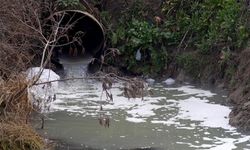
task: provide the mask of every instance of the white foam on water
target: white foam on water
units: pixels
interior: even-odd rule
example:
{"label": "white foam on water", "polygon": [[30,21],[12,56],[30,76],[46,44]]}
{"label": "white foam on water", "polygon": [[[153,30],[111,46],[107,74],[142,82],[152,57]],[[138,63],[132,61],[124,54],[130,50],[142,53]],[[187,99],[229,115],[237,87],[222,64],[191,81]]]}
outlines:
{"label": "white foam on water", "polygon": [[87,73],[88,66],[80,63],[78,64],[71,65],[65,64],[64,65],[64,70],[66,78],[74,78],[78,77],[77,78],[81,77],[85,77],[86,75],[86,71]]}
{"label": "white foam on water", "polygon": [[236,128],[231,127],[229,124],[228,114],[230,113],[230,109],[228,107],[217,104],[211,104],[207,102],[209,101],[203,100],[199,99],[201,98],[189,97],[191,98],[181,101],[180,100],[178,106],[180,109],[179,114],[174,118],[173,119],[183,119],[188,119],[196,121],[201,121],[201,125],[215,128],[222,128],[231,130]]}
{"label": "white foam on water", "polygon": [[161,106],[146,104],[145,102],[145,105],[142,105],[136,106],[131,110],[129,110],[126,112],[134,117],[149,117],[154,116],[157,114],[153,111],[158,109],[162,107]]}
{"label": "white foam on water", "polygon": [[212,97],[218,94],[214,93],[211,92],[211,91],[199,89],[194,87],[195,86],[187,85],[186,86],[182,86],[177,88],[165,88],[165,90],[175,90],[183,92],[183,94],[178,94],[174,96],[180,96],[193,95],[201,97]]}
{"label": "white foam on water", "polygon": [[[110,102],[102,106],[104,110],[108,111],[115,110],[125,110],[127,115],[131,118],[135,118],[136,121],[139,118],[147,118],[152,117],[157,115],[155,111],[162,108],[167,109],[172,109],[177,106],[180,110],[178,115],[167,120],[154,120],[150,122],[155,123],[161,123],[170,125],[173,124],[181,124],[177,121],[180,119],[188,119],[196,121],[201,121],[201,126],[217,127],[221,127],[227,129],[233,128],[228,125],[228,119],[224,117],[229,114],[230,109],[227,107],[221,105],[208,103],[208,100],[192,97],[188,99],[179,101],[175,100],[168,100],[164,97],[155,97],[157,98],[149,97],[145,97],[145,100],[143,102],[140,98],[130,99],[121,96],[122,91],[118,88],[116,88],[111,90],[113,94],[113,102]],[[95,97],[80,99],[80,97],[85,97],[89,92],[84,93],[72,94],[67,95],[64,97],[64,95],[60,95],[58,100],[54,102],[52,106],[55,110],[63,110],[67,109],[67,111],[78,111],[83,111],[87,108],[92,109],[98,109],[100,105],[96,102],[104,101],[106,103],[104,94],[102,99],[100,99],[102,93],[101,87],[101,83],[95,83],[95,89],[97,97]],[[178,90],[184,93],[178,95],[188,95],[205,96],[210,97],[216,94],[204,90],[196,89],[192,86],[184,86],[177,88],[165,88],[165,90]],[[62,105],[62,100],[59,99],[65,97],[65,102],[68,99],[75,99],[74,102],[89,101],[93,101],[92,105],[83,105],[76,109],[73,107],[69,107]],[[158,102],[161,100],[165,100],[170,102],[173,104],[165,105],[160,105]],[[116,87],[122,86],[117,84]],[[59,107],[65,107],[62,109]],[[131,121],[132,119],[127,120]]]}
{"label": "white foam on water", "polygon": [[175,104],[170,104],[179,108],[178,114],[175,116],[167,120],[155,120],[151,122],[154,123],[160,123],[170,125],[172,124],[181,127],[180,125],[181,125],[179,120],[183,120],[183,119],[187,120],[198,121],[200,122],[200,126],[205,126],[215,128],[221,128],[229,130],[234,130],[236,129],[229,125],[229,120],[227,116],[228,116],[231,110],[227,107],[222,105],[216,104],[212,104],[207,100],[206,100],[192,96],[187,99],[178,101],[174,100],[170,101]]}
{"label": "white foam on water", "polygon": [[170,123],[168,121],[164,121],[152,120],[151,123],[156,124],[161,124],[168,125]]}
{"label": "white foam on water", "polygon": [[[32,103],[41,109],[41,112],[47,112],[51,102],[58,88],[58,81],[54,82],[48,83],[51,81],[59,80],[60,78],[56,73],[49,69],[44,69],[41,74],[37,82],[35,83],[42,83],[49,82],[45,84],[34,85],[32,86],[28,89],[29,98]],[[40,71],[40,67],[35,67],[33,68],[29,68],[26,72],[27,76],[26,78],[27,80],[31,80],[35,77],[39,75]]]}
{"label": "white foam on water", "polygon": [[175,80],[171,78],[169,78],[164,81],[162,82],[165,83],[167,85],[171,85],[175,84]]}
{"label": "white foam on water", "polygon": [[[100,105],[102,105],[104,111],[108,113],[112,116],[112,113],[125,116],[125,120],[132,123],[143,123],[150,122],[155,125],[160,124],[167,126],[174,126],[178,129],[187,130],[193,130],[197,127],[212,128],[219,128],[230,132],[231,133],[237,133],[236,129],[232,127],[228,124],[228,115],[230,111],[228,107],[218,104],[210,103],[208,99],[216,95],[216,93],[200,89],[197,89],[193,86],[187,85],[176,88],[164,88],[165,91],[177,91],[181,93],[173,96],[187,96],[187,98],[183,100],[168,99],[162,95],[158,97],[145,97],[143,102],[140,98],[130,99],[122,96],[122,92],[120,88],[115,88],[111,89],[113,96],[113,101],[105,101],[105,95],[102,95],[102,83],[93,80],[94,83],[90,82],[85,85],[81,85],[81,89],[86,89],[82,86],[91,87],[91,89],[79,91],[78,88],[69,89],[61,87],[59,89],[58,99],[51,105],[52,111],[65,111],[73,113],[78,113],[84,116],[90,115],[91,116],[98,116],[99,114]],[[230,150],[235,148],[236,144],[243,143],[249,140],[249,136],[241,136],[239,134],[237,139],[229,138],[216,138],[217,141],[212,144],[199,144],[199,140],[197,145],[183,142],[191,147],[198,149],[205,149],[203,148],[214,150],[225,149]],[[162,113],[165,110],[175,110],[179,112],[166,120],[157,113],[160,108]],[[196,124],[192,123],[188,126],[182,123],[181,120],[188,120],[197,122]],[[68,100],[78,106],[67,105]],[[121,87],[122,83],[113,84],[116,87]],[[158,132],[165,132],[165,130],[155,130]],[[96,96],[89,97],[90,93],[94,94]],[[161,104],[161,102],[167,102],[167,104]],[[121,111],[118,114],[117,110]]]}
{"label": "white foam on water", "polygon": [[126,117],[126,120],[130,122],[139,123],[147,122],[146,121],[146,119],[141,118],[137,118],[131,117],[133,118],[129,117]]}
{"label": "white foam on water", "polygon": [[64,74],[66,78],[74,78],[85,77],[87,73],[88,69],[88,65],[90,62],[92,58],[91,56],[87,56],[83,58],[79,57],[80,58],[66,58],[60,59],[60,63],[62,64],[64,68],[64,73],[66,74]]}

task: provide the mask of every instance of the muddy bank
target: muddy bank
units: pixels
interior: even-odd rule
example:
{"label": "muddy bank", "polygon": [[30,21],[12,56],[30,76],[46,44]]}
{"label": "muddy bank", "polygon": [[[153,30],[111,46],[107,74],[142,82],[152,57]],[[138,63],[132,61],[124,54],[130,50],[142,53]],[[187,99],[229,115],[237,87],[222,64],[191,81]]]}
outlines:
{"label": "muddy bank", "polygon": [[[178,68],[175,74],[177,81],[182,82],[186,81],[195,82],[204,85],[210,85],[215,86],[219,88],[226,89],[228,92],[228,99],[227,103],[232,106],[232,110],[229,115],[229,124],[238,128],[244,131],[250,131],[250,67],[249,69],[250,62],[249,57],[250,59],[250,48],[246,48],[246,49],[234,55],[231,59],[231,64],[234,64],[236,70],[232,72],[232,76],[227,76],[226,72],[230,66],[222,66],[225,68],[219,68],[217,64],[221,61],[220,59],[214,60],[209,62],[207,66],[203,66],[203,70],[199,73],[200,77],[198,78],[194,78],[185,72],[182,68]],[[221,57],[218,54],[217,58]]]}
{"label": "muddy bank", "polygon": [[250,48],[246,48],[239,56],[239,62],[238,69],[234,78],[234,85],[233,85],[229,96],[230,100],[230,101],[234,106],[232,111],[230,114],[230,124],[241,128],[244,130],[250,130],[250,66],[249,68],[250,62]]}

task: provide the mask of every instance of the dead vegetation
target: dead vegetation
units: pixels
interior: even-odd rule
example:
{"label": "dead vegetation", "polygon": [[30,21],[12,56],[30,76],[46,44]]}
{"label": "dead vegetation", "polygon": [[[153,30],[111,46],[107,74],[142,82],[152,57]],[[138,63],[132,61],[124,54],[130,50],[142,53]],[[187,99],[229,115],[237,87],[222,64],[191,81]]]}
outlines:
{"label": "dead vegetation", "polygon": [[27,91],[28,83],[25,78],[25,76],[18,76],[12,77],[7,80],[2,82],[0,86],[0,144],[0,149],[3,150],[40,150],[44,149],[45,142],[33,129],[29,124],[30,115],[33,110],[32,104],[29,100]]}
{"label": "dead vegetation", "polygon": [[28,97],[28,93],[26,89],[27,89],[28,83],[25,78],[26,77],[18,76],[17,77],[9,79],[9,80],[3,82],[0,87],[0,96],[1,94],[0,101],[0,115],[6,119],[10,118],[14,120],[22,120],[23,122],[27,122],[28,116],[30,113],[32,109],[31,103],[29,102]]}
{"label": "dead vegetation", "polygon": [[30,126],[26,124],[22,124],[15,122],[0,122],[0,149],[3,150],[43,150],[44,148],[44,142],[42,138],[36,133],[35,132]]}
{"label": "dead vegetation", "polygon": [[0,51],[1,49],[0,58],[1,63],[0,66],[0,73],[1,77],[5,79],[16,75],[21,71],[22,71],[31,65],[32,61],[34,57],[35,56],[30,53],[31,50],[34,45],[34,40],[36,36],[37,35],[28,28],[28,27],[23,24],[19,23],[19,21],[14,17],[21,17],[19,18],[23,17],[21,16],[24,10],[16,9],[20,6],[20,2],[16,2],[12,0],[8,1],[6,1],[0,0],[1,6],[2,6],[0,10],[1,17],[0,18]]}
{"label": "dead vegetation", "polygon": [[[51,65],[50,60],[54,50],[61,38],[67,38],[67,31],[71,29],[74,26],[75,22],[70,21],[62,25],[61,22],[67,14],[65,13],[58,13],[56,1],[42,0],[35,1],[33,0],[12,0],[8,1],[0,0],[1,5],[0,10],[1,17],[0,18],[0,58],[1,62],[0,67],[0,78],[5,81],[1,84],[2,92],[11,91],[8,96],[1,96],[7,106],[9,101],[14,99],[17,101],[21,100],[20,94],[27,95],[27,88],[35,84],[38,80],[44,68],[49,68]],[[28,83],[25,83],[26,78],[21,75],[21,72],[26,71],[30,66],[40,66],[40,72],[35,78]],[[69,43],[64,44],[69,44],[74,41],[68,41]]]}
{"label": "dead vegetation", "polygon": [[[0,0],[1,5],[0,8],[0,62],[1,60],[0,69],[0,149],[7,150],[11,149],[16,150],[35,150],[44,149],[44,142],[29,125],[29,121],[30,115],[34,108],[29,100],[28,88],[31,86],[36,84],[44,68],[50,66],[50,60],[54,49],[61,38],[67,38],[67,31],[73,27],[75,23],[67,23],[62,26],[61,23],[63,17],[68,14],[62,13],[58,14],[57,9],[56,2],[47,0],[8,0],[10,1]],[[107,100],[114,100],[110,90],[114,81],[124,81],[127,83],[124,89],[124,95],[130,98],[135,98],[138,94],[143,97],[144,84],[136,79],[131,79],[120,77],[113,73],[101,74],[92,78],[97,78],[103,82],[103,90],[106,94]],[[41,69],[39,74],[32,80],[28,82],[22,72],[27,70],[30,67],[39,65]],[[103,116],[100,123],[106,127],[109,127],[109,118]],[[113,49],[106,54],[115,57],[115,53],[120,53],[115,49]],[[102,65],[105,63],[104,56],[99,61]],[[72,41],[68,41],[70,44]]]}
{"label": "dead vegetation", "polygon": [[52,17],[54,13],[55,9],[54,3],[47,1],[37,0],[39,1],[29,0],[10,0],[8,1],[0,0],[1,5],[0,10],[1,17],[0,18],[0,80],[1,78],[0,87],[0,150],[37,150],[44,149],[44,142],[29,125],[29,114],[33,111],[32,102],[29,101],[27,88],[35,83],[36,83],[38,77],[30,82],[28,82],[22,72],[27,70],[31,66],[41,64],[41,73],[43,68],[49,64],[50,57],[56,41],[63,33],[66,29],[59,30],[59,25],[58,20]]}
{"label": "dead vegetation", "polygon": [[29,116],[33,110],[32,103],[29,101],[27,89],[28,83],[25,78],[26,77],[19,75],[21,76],[12,77],[7,80],[2,82],[0,86],[0,144],[0,149],[3,150],[40,150],[44,149],[45,144],[43,139],[37,134],[29,124]]}

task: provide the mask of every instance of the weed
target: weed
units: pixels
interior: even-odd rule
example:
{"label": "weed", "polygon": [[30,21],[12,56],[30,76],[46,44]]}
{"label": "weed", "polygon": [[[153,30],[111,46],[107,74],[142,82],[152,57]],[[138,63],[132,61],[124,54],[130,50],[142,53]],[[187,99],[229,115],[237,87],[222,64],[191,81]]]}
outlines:
{"label": "weed", "polygon": [[[176,40],[180,41],[183,37],[189,45],[189,46],[194,47],[199,50],[203,54],[209,54],[215,50],[219,50],[223,49],[228,48],[232,50],[243,46],[246,42],[249,35],[249,30],[246,25],[247,21],[246,16],[248,15],[242,3],[234,0],[229,0],[225,1],[217,0],[206,1],[202,0],[189,0],[185,1],[181,0],[170,0],[163,5],[163,11],[165,12],[168,21],[174,23],[170,27],[174,29],[174,32],[178,32],[181,36]],[[186,36],[191,38],[184,38],[186,32],[190,33]],[[192,39],[188,41],[188,39]]]}

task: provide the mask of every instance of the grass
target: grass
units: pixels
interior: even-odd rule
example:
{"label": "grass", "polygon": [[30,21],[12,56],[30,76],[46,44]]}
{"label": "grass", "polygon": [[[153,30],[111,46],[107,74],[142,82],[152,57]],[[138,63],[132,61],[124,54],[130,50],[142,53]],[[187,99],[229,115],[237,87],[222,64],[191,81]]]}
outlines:
{"label": "grass", "polygon": [[33,109],[28,97],[27,87],[28,83],[23,76],[19,75],[1,83],[0,86],[0,143],[0,150],[43,150],[45,145],[43,139],[34,131],[32,127],[28,124],[29,116]]}
{"label": "grass", "polygon": [[42,138],[32,129],[32,127],[26,124],[22,123],[10,122],[4,122],[0,123],[0,149],[3,150],[40,150],[44,149],[44,142]]}
{"label": "grass", "polygon": [[14,77],[2,82],[0,86],[0,116],[5,119],[12,117],[13,117],[14,120],[18,120],[18,119],[22,118],[22,121],[26,121],[28,116],[32,110],[33,109],[31,104],[28,98],[28,94],[27,87],[28,84],[24,76],[19,75],[19,76]]}

